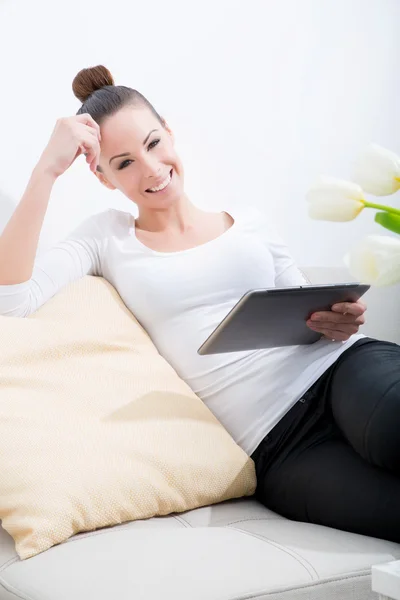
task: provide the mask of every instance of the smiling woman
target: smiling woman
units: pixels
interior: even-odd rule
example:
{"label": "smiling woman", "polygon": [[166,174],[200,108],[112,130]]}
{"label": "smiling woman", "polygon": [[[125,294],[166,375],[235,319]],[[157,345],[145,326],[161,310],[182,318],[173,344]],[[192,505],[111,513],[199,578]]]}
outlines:
{"label": "smiling woman", "polygon": [[[174,140],[173,135],[164,118],[160,116],[152,104],[137,90],[124,86],[116,86],[113,77],[107,68],[101,65],[81,70],[74,79],[72,86],[75,96],[83,102],[77,114],[90,114],[99,126],[101,131],[101,149],[100,156],[96,158],[95,174],[101,183],[111,190],[118,189],[138,206],[140,215],[138,229],[142,221],[147,223],[150,228],[154,213],[146,214],[150,210],[167,207],[178,202],[186,204],[187,200],[183,192],[183,183],[184,177],[183,166],[174,148]],[[88,153],[88,160],[94,158]]]}
{"label": "smiling woman", "polygon": [[[162,356],[203,401],[243,450],[255,459],[258,477],[257,497],[270,508],[293,519],[305,520],[400,542],[398,507],[400,503],[400,346],[369,338],[357,331],[364,321],[365,306],[360,301],[340,303],[313,315],[308,327],[324,336],[312,344],[272,347],[201,356],[197,349],[245,293],[253,289],[308,285],[268,215],[245,201],[240,209],[208,213],[194,205],[184,191],[184,167],[175,149],[174,137],[166,122],[137,90],[115,85],[109,71],[102,65],[79,72],[73,83],[74,94],[84,103],[75,116],[60,119],[29,183],[28,188],[0,238],[0,314],[10,317],[27,317],[69,283],[87,275],[103,276],[116,290],[127,307],[141,324]],[[138,206],[139,216],[113,209],[92,216],[46,254],[35,259],[39,235],[53,183],[79,157],[82,146],[97,180],[111,190],[117,189]],[[288,328],[288,321],[283,313],[281,327]]]}

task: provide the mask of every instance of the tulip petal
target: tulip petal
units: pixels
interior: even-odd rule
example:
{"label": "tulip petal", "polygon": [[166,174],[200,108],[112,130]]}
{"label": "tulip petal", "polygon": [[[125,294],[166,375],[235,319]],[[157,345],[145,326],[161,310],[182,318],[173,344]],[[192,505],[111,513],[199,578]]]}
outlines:
{"label": "tulip petal", "polygon": [[391,285],[400,281],[400,240],[386,236],[371,235],[362,240],[345,256],[344,261],[353,276],[360,281],[378,286],[382,286]]}
{"label": "tulip petal", "polygon": [[359,184],[365,192],[378,196],[391,195],[400,189],[400,157],[393,152],[384,148],[377,144],[371,143],[354,163],[353,168],[353,181]]}
{"label": "tulip petal", "polygon": [[362,188],[357,184],[348,181],[326,176],[321,176],[311,187],[306,195],[306,199],[309,204],[309,216],[314,219],[320,220],[341,221],[348,221],[354,219],[361,211],[365,205],[365,201]]}
{"label": "tulip petal", "polygon": [[361,202],[365,200],[362,187],[356,183],[345,180],[335,178],[326,176],[320,176],[314,184],[310,188],[306,196],[306,200],[309,202],[313,202],[321,198],[328,198],[333,201],[337,199],[347,198],[360,201]]}
{"label": "tulip petal", "polygon": [[355,200],[339,198],[332,202],[329,197],[314,202],[310,201],[309,204],[308,214],[310,218],[318,220],[326,220],[338,222],[350,221],[357,217],[359,213],[363,210],[364,206],[362,202]]}

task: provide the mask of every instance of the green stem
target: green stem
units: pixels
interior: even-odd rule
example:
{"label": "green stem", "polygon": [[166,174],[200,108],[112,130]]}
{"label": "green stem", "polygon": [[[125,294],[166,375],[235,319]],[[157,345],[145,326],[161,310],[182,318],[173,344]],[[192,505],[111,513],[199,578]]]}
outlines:
{"label": "green stem", "polygon": [[395,214],[400,216],[400,210],[392,207],[373,203],[366,201],[364,201],[365,207],[369,208],[373,208]]}

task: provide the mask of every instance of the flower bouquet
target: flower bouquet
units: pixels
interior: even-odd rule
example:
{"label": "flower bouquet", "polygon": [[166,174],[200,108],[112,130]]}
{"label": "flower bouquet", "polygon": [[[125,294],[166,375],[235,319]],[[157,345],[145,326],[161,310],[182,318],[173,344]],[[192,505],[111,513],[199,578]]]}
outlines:
{"label": "flower bouquet", "polygon": [[[377,196],[394,195],[400,188],[400,156],[372,142],[355,163],[354,173],[351,181],[322,176],[309,190],[306,196],[309,208],[308,213],[311,218],[319,220],[340,221],[349,221],[354,219],[365,209],[376,209],[375,221],[381,226],[400,235],[400,209],[370,201],[365,198],[365,193]],[[400,281],[400,239],[393,236],[370,235],[358,242],[343,259],[352,275],[362,282],[378,286],[391,285]]]}

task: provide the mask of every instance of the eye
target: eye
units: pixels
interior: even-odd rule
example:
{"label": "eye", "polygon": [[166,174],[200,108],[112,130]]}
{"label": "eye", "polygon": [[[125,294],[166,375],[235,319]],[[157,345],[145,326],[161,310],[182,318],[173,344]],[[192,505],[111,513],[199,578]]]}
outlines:
{"label": "eye", "polygon": [[148,148],[151,148],[156,146],[160,141],[160,139],[156,139],[154,140],[149,144]]}
{"label": "eye", "polygon": [[[129,159],[124,161],[123,161],[118,168],[118,170],[121,170],[125,168],[126,164],[127,163],[134,162]],[[160,139],[155,139],[149,144],[148,148],[150,149],[156,146],[160,141]]]}
{"label": "eye", "polygon": [[122,162],[118,168],[118,170],[123,170],[121,169],[125,168],[126,163],[131,162],[133,161],[130,160],[126,160]]}

